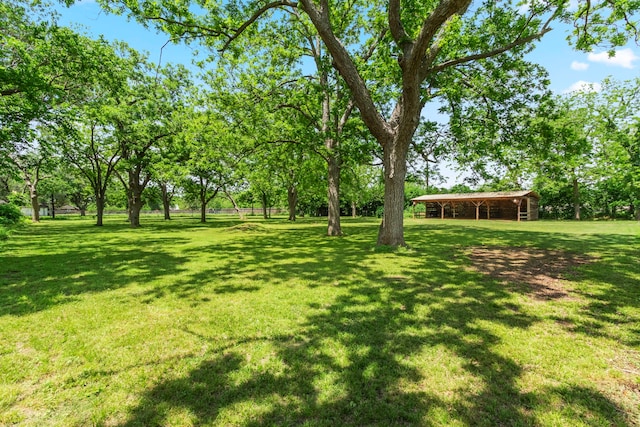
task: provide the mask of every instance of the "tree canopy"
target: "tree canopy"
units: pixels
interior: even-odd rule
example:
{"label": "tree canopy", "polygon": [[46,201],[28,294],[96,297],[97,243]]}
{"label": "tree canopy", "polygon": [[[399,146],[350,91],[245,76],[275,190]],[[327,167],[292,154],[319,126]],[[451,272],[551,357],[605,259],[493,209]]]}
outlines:
{"label": "tree canopy", "polygon": [[[606,88],[610,98],[551,99],[545,70],[524,58],[557,23],[570,24],[574,31],[569,43],[583,51],[602,44],[612,49],[637,36],[637,4],[618,1],[574,4],[564,1],[530,1],[517,4],[467,0],[332,2],[327,0],[273,1],[174,1],[99,0],[105,9],[130,15],[171,35],[173,42],[196,40],[212,52],[204,74],[197,79],[202,93],[196,94],[190,74],[181,67],[150,65],[143,56],[123,44],[94,40],[59,25],[43,8],[12,0],[0,6],[7,29],[0,38],[0,148],[4,170],[22,171],[24,181],[34,181],[32,203],[36,203],[40,171],[27,178],[24,167],[60,151],[93,189],[96,206],[104,207],[107,191],[116,175],[126,191],[131,224],[137,227],[145,189],[154,180],[164,189],[169,181],[199,184],[201,211],[220,192],[229,195],[255,189],[266,207],[276,195],[289,206],[292,221],[299,201],[326,199],[329,235],[341,235],[340,213],[350,204],[365,203],[356,189],[377,186],[359,178],[376,176],[369,166],[376,155],[383,167],[384,199],[378,245],[404,246],[403,221],[408,162],[419,159],[427,165],[444,156],[479,166],[499,163],[506,169],[500,186],[518,185],[525,159],[537,158],[549,176],[573,177],[575,201],[579,183],[588,181],[618,192],[609,204],[639,204],[631,189],[637,184],[637,168],[620,175],[612,165],[633,164],[637,155],[637,123],[630,119],[635,104],[614,100],[630,97],[631,85]],[[589,116],[589,128],[581,127],[579,118]],[[575,106],[581,101],[590,107],[587,113]],[[339,193],[345,171],[346,195]],[[52,165],[57,174],[70,170]],[[434,171],[430,167],[425,173],[428,182]]]}
{"label": "tree canopy", "polygon": [[[413,1],[362,1],[338,2],[305,0],[194,2],[102,0],[104,6],[120,12],[126,11],[142,22],[150,23],[177,38],[188,36],[199,38],[202,43],[222,51],[233,50],[237,38],[255,36],[261,29],[285,24],[294,16],[303,15],[322,41],[331,58],[331,65],[340,73],[365,124],[382,149],[385,174],[385,210],[377,243],[392,246],[404,245],[402,204],[408,151],[425,105],[441,97],[455,98],[465,96],[458,88],[475,85],[474,77],[480,75],[506,80],[526,76],[531,67],[523,62],[523,55],[559,21],[574,25],[572,42],[577,49],[588,50],[597,44],[622,45],[631,37],[637,37],[637,20],[635,15],[640,5],[621,1],[595,3],[579,2],[577,7],[566,1],[535,1],[516,3],[465,0]],[[497,93],[477,87],[485,98],[506,99],[510,95],[499,87]],[[362,52],[373,51],[363,59]]]}

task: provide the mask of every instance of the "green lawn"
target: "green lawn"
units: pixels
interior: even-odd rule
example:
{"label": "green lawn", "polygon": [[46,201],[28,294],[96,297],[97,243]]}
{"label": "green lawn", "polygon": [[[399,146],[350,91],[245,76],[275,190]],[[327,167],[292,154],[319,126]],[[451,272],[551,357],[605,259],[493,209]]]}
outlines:
{"label": "green lawn", "polygon": [[[327,238],[323,220],[305,219],[299,221],[217,218],[202,226],[191,216],[168,221],[144,217],[142,229],[130,230],[122,218],[107,218],[104,228],[94,227],[90,219],[46,221],[20,229],[0,245],[0,425],[48,426],[101,425],[107,426],[200,425],[282,426],[395,425],[454,426],[640,426],[640,224],[632,222],[515,222],[407,220],[405,233],[410,249],[391,251],[374,247],[378,220],[344,219],[345,238]],[[478,246],[550,249],[589,256],[593,262],[569,270],[562,284],[567,295],[540,299],[529,285],[501,281],[470,269],[469,248]]]}

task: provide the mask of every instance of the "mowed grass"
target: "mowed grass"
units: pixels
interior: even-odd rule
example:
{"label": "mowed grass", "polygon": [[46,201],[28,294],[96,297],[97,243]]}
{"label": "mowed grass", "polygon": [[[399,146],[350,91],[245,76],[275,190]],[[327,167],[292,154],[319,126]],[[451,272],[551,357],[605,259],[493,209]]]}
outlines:
{"label": "mowed grass", "polygon": [[[374,247],[378,220],[343,219],[344,238],[327,238],[323,219],[303,219],[297,222],[217,217],[203,225],[190,216],[169,221],[143,216],[143,228],[133,231],[117,216],[98,229],[88,220],[55,220],[22,228],[0,247],[0,425],[49,426],[187,426],[191,425],[258,426],[418,425],[431,426],[640,426],[640,225],[633,222],[516,222],[406,220],[405,234],[410,249],[390,250]],[[489,247],[532,247],[589,255],[594,261],[571,270],[563,282],[570,297],[541,299],[526,285],[497,280],[469,268],[468,248],[482,245]]]}

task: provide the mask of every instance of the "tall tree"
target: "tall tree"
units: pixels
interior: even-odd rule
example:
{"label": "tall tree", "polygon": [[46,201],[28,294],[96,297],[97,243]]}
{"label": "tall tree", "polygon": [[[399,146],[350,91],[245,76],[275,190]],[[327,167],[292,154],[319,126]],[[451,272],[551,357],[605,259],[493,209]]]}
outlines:
{"label": "tall tree", "polygon": [[[44,143],[39,137],[36,141],[30,141],[21,148],[14,152],[10,152],[7,157],[10,163],[17,169],[27,188],[31,204],[31,209],[32,213],[31,218],[33,222],[40,222],[40,209],[39,188],[42,180],[46,178],[45,173],[50,171],[53,168],[52,155],[49,144]],[[30,134],[32,138],[36,138],[39,133],[34,129]]]}
{"label": "tall tree", "polygon": [[601,91],[588,94],[591,107],[589,121],[594,123],[594,137],[595,155],[594,175],[601,187],[610,189],[607,199],[611,205],[630,206],[635,212],[636,219],[640,220],[640,121],[637,116],[637,112],[640,107],[640,79],[620,82],[608,79],[603,82]]}
{"label": "tall tree", "polygon": [[[306,152],[320,156],[326,164],[326,194],[328,209],[327,234],[333,236],[342,235],[340,219],[340,192],[341,170],[345,160],[343,146],[349,139],[349,122],[356,111],[348,89],[337,72],[331,65],[331,58],[306,16],[295,11],[275,26],[261,26],[258,34],[250,38],[240,40],[243,52],[242,58],[234,58],[235,63],[241,62],[243,70],[243,85],[237,89],[246,91],[256,100],[255,104],[250,101],[242,108],[249,108],[253,114],[261,118],[260,131],[254,130],[257,139],[266,143],[279,144],[288,141],[291,155],[300,155],[302,146]],[[354,38],[358,31],[353,25],[341,25],[340,35],[344,38]],[[286,184],[289,202],[296,200],[296,189]],[[291,174],[294,170],[288,169],[289,178],[283,181],[293,182],[297,180]]]}
{"label": "tall tree", "polygon": [[103,116],[93,116],[89,115],[84,118],[87,122],[79,124],[80,128],[74,139],[65,141],[64,148],[64,156],[79,172],[89,183],[92,189],[96,205],[96,226],[102,226],[107,192],[116,167],[121,158],[121,147],[112,136],[110,127]]}
{"label": "tall tree", "polygon": [[571,188],[573,211],[573,219],[581,220],[581,186],[588,177],[590,166],[593,160],[592,125],[585,123],[585,117],[589,116],[586,108],[571,103],[574,99],[559,99],[550,113],[543,115],[535,128],[540,130],[537,149],[541,156],[537,157],[547,179],[569,183]]}
{"label": "tall tree", "polygon": [[[343,78],[366,125],[382,148],[385,177],[385,209],[377,244],[395,246],[404,245],[403,222],[404,183],[408,150],[425,105],[444,94],[441,89],[463,84],[468,78],[463,71],[471,64],[482,65],[498,61],[504,73],[512,70],[514,61],[518,59],[559,20],[575,24],[575,46],[586,51],[598,42],[609,41],[614,45],[622,45],[630,35],[637,35],[638,26],[633,13],[640,9],[640,4],[614,0],[610,2],[580,2],[575,10],[568,1],[548,2],[531,1],[524,4],[507,2],[487,1],[475,3],[471,0],[438,0],[422,2],[393,0],[375,1],[330,2],[326,0],[279,0],[271,2],[201,1],[194,7],[188,2],[159,1],[155,2],[103,0],[102,4],[128,7],[132,14],[142,21],[150,20],[166,31],[180,38],[186,34],[204,38],[220,49],[226,49],[244,32],[248,31],[256,21],[276,21],[282,19],[282,14],[272,13],[275,8],[306,15],[332,57],[332,64]],[[360,31],[355,39],[341,40],[338,24],[345,16],[360,25]],[[383,41],[368,62],[360,63],[356,53],[377,43],[382,33]],[[396,99],[395,105],[377,103],[385,91]]]}
{"label": "tall tree", "polygon": [[[64,157],[87,181],[91,187],[96,205],[96,226],[102,226],[107,193],[111,180],[122,157],[122,148],[114,133],[119,105],[117,101],[129,91],[129,77],[142,59],[136,51],[121,43],[106,46],[98,59],[103,63],[102,72],[98,74],[94,82],[83,89],[82,96],[73,104],[73,131],[67,138],[61,138],[60,143]],[[76,199],[81,203],[82,197],[77,194]]]}
{"label": "tall tree", "polygon": [[9,0],[0,4],[0,22],[6,25],[0,35],[0,151],[6,159],[18,160],[29,158],[30,167],[22,170],[30,170],[28,181],[33,205],[37,203],[37,185],[40,179],[40,168],[58,145],[60,141],[73,139],[78,113],[77,107],[84,102],[100,81],[103,88],[116,86],[116,57],[111,46],[103,40],[92,40],[67,28],[58,26],[55,21],[55,14],[48,10]]}
{"label": "tall tree", "polygon": [[[340,75],[332,66],[332,58],[307,16],[295,9],[291,19],[286,24],[297,30],[293,33],[301,35],[299,39],[290,40],[289,50],[300,49],[299,55],[311,57],[315,72],[306,79],[301,80],[303,91],[312,96],[296,97],[289,96],[287,101],[282,102],[281,107],[292,109],[305,118],[314,131],[306,137],[311,140],[317,139],[320,143],[313,149],[326,161],[328,219],[327,232],[328,236],[338,236],[343,234],[340,219],[340,194],[341,172],[345,159],[344,144],[349,141],[348,124],[355,111],[354,99]],[[353,16],[346,12],[334,21],[334,31],[341,40],[355,42],[359,35],[360,28],[357,21],[352,21]],[[353,53],[357,62],[366,62],[373,54],[382,35],[366,49]],[[291,34],[286,28],[278,29],[279,33]],[[310,80],[314,88],[309,88],[307,84]],[[303,100],[302,104],[294,100]]]}
{"label": "tall tree", "polygon": [[180,116],[185,100],[184,94],[188,92],[189,74],[183,66],[167,66],[155,71],[153,67],[141,61],[135,71],[129,76],[130,86],[127,92],[118,96],[116,109],[111,117],[115,128],[114,135],[119,144],[122,159],[116,172],[127,193],[128,201],[127,205],[131,227],[135,228],[140,226],[140,213],[144,203],[142,195],[152,178],[151,164],[156,161],[159,154],[158,146],[180,131],[179,126],[183,121]]}
{"label": "tall tree", "polygon": [[[230,194],[242,184],[245,171],[245,164],[249,154],[253,151],[252,146],[244,139],[244,135],[241,129],[231,111],[236,104],[233,100],[233,94],[227,97],[218,91],[217,96],[208,94],[203,104],[197,107],[203,111],[194,111],[191,115],[191,120],[185,124],[184,142],[188,157],[186,164],[187,176],[184,188],[190,195],[192,199],[198,200],[201,212],[201,222],[206,222],[206,215],[207,205],[220,193],[224,194],[236,205]],[[227,107],[222,109],[217,107]]]}

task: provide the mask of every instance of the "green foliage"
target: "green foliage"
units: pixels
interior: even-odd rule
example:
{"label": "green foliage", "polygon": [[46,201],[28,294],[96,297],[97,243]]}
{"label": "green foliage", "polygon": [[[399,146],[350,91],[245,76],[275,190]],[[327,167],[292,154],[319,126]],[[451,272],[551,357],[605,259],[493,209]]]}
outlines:
{"label": "green foliage", "polygon": [[[9,150],[24,140],[30,140],[34,123],[43,123],[60,131],[70,132],[75,115],[72,106],[84,98],[98,80],[106,77],[114,87],[117,83],[109,72],[113,63],[112,49],[104,39],[92,40],[68,28],[59,26],[55,21],[55,13],[36,2],[30,3],[21,1],[7,0],[0,3],[0,20],[3,24],[3,30],[0,36],[0,109],[3,113],[0,117],[0,151]],[[4,159],[0,157],[0,166]]]}
{"label": "green foliage", "polygon": [[410,208],[412,205],[411,199],[422,195],[429,194],[429,191],[420,184],[407,182],[405,185],[405,209]]}
{"label": "green foliage", "polygon": [[18,206],[8,203],[0,203],[0,225],[14,225],[20,222],[22,218],[22,214]]}
{"label": "green foliage", "polygon": [[[99,190],[106,188],[116,157],[102,147],[106,128],[111,133],[116,129],[113,121],[104,120],[118,115],[111,106],[124,97],[123,89],[136,78],[130,65],[141,57],[119,43],[110,44],[103,39],[93,40],[71,29],[57,25],[55,13],[48,9],[48,3],[9,0],[0,4],[0,20],[5,26],[0,37],[0,168],[10,169],[14,176],[20,175],[29,190],[31,199],[37,200],[39,190],[60,196],[58,203],[67,202],[66,196],[72,194],[77,203],[84,207],[88,203],[86,191],[65,191],[66,181],[55,170],[53,159],[63,153],[65,160],[59,169],[68,168],[70,162],[92,183],[98,200]],[[51,175],[56,176],[47,183],[45,179]],[[34,213],[34,222],[39,217]],[[105,162],[111,165],[104,167]]]}
{"label": "green foliage", "polygon": [[9,194],[7,197],[7,201],[11,204],[12,204],[16,206],[24,206],[28,205],[29,202],[28,195],[22,192],[16,192]]}
{"label": "green foliage", "polygon": [[[398,174],[398,190],[403,185],[406,152],[425,106],[433,102],[450,115],[450,125],[442,140],[432,140],[441,131],[431,123],[421,130],[413,147],[426,164],[445,154],[488,169],[490,159],[505,167],[508,177],[494,186],[514,186],[523,163],[516,150],[536,140],[526,133],[528,108],[545,99],[546,73],[523,59],[535,40],[543,36],[557,19],[576,23],[576,45],[586,51],[601,40],[617,45],[637,33],[633,13],[639,5],[625,2],[586,3],[572,10],[568,2],[489,3],[426,1],[283,2],[201,1],[196,2],[107,0],[100,2],[109,10],[130,15],[179,39],[197,39],[206,47],[227,52],[227,56],[212,55],[213,71],[201,79],[211,86],[207,95],[190,90],[190,75],[180,67],[167,66],[157,69],[136,51],[79,35],[27,3],[11,0],[0,5],[0,18],[7,24],[0,39],[0,109],[0,161],[20,170],[35,200],[39,176],[54,153],[61,152],[91,182],[97,207],[102,205],[114,173],[126,188],[129,209],[138,208],[150,181],[178,183],[186,177],[192,185],[185,185],[204,207],[219,191],[229,194],[251,189],[266,204],[283,203],[286,192],[296,190],[302,207],[319,211],[327,194],[325,183],[338,175],[339,168],[357,170],[359,165],[371,163],[372,153],[386,161],[385,174]],[[544,170],[556,176],[568,173],[557,165],[571,165],[573,178],[584,181],[588,162],[581,164],[579,154],[588,151],[590,142],[579,129],[557,115],[548,129],[541,129],[540,146],[551,153]],[[603,189],[609,189],[608,206],[639,205],[637,168],[631,173],[616,173]],[[369,205],[370,211],[380,213],[377,182],[350,176],[345,180],[343,204]],[[619,141],[604,157],[637,160],[637,144],[627,137],[628,126],[614,126],[607,135]],[[395,206],[387,206],[380,241],[392,245],[404,244]],[[85,206],[90,199],[84,189],[73,196]],[[45,192],[66,194],[51,180]],[[424,174],[429,187],[436,171],[427,168]],[[302,76],[309,69],[310,57],[316,72],[310,76]],[[331,173],[324,173],[320,159],[326,162]]]}
{"label": "green foliage", "polygon": [[618,82],[606,79],[600,92],[581,91],[562,96],[544,105],[537,117],[531,122],[532,148],[522,154],[530,159],[529,168],[535,175],[535,185],[542,197],[541,205],[546,206],[546,213],[559,217],[566,217],[569,205],[579,205],[586,215],[615,217],[616,213],[631,216],[637,208],[639,198],[640,168],[636,165],[638,130],[636,114],[640,105],[640,80]]}

